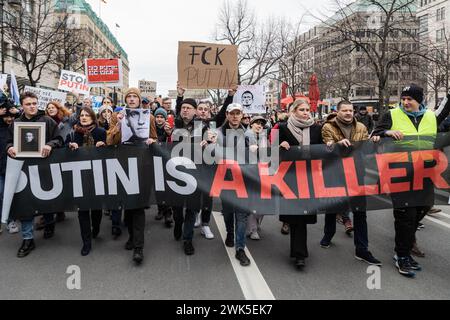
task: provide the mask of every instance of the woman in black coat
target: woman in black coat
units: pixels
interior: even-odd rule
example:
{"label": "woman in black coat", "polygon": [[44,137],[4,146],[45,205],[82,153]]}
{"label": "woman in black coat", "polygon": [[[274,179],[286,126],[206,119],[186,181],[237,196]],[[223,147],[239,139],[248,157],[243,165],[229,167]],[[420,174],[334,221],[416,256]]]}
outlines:
{"label": "woman in black coat", "polygon": [[[80,147],[102,147],[106,145],[106,131],[98,126],[95,114],[92,109],[85,107],[80,110],[78,123],[74,127],[72,132],[67,136],[66,142],[71,150],[75,151]],[[78,215],[83,246],[80,255],[85,256],[89,254],[91,250],[91,245],[92,239],[97,237],[100,229],[100,225],[102,217],[102,210],[92,210],[91,212],[89,211],[79,211]],[[92,222],[92,231],[91,228],[91,220]]]}
{"label": "woman in black coat", "polygon": [[[291,146],[322,144],[321,126],[316,124],[310,112],[310,107],[307,101],[303,100],[298,100],[292,105],[289,120],[285,123],[279,125],[279,135],[280,147],[289,150]],[[291,258],[295,258],[295,264],[298,269],[302,269],[305,265],[305,260],[308,256],[307,239],[307,224],[313,224],[317,223],[317,215],[280,215],[280,221],[290,224],[290,254]]]}

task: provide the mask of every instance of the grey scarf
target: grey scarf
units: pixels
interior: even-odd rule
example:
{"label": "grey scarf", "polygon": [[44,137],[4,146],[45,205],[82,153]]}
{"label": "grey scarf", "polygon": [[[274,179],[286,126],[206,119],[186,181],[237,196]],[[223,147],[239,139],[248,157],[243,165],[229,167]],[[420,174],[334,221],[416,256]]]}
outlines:
{"label": "grey scarf", "polygon": [[299,143],[301,145],[310,145],[310,127],[314,124],[314,120],[311,116],[308,120],[301,120],[297,118],[293,113],[289,118],[287,122],[287,126],[290,131]]}

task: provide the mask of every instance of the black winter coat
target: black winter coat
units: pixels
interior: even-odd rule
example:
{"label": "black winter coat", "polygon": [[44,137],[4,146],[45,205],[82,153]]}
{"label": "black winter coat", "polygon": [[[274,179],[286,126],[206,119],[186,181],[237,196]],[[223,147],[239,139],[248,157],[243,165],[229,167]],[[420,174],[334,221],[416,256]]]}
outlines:
{"label": "black winter coat", "polygon": [[[100,127],[95,127],[91,132],[91,134],[95,144],[100,141],[105,143],[106,145],[106,131],[105,129]],[[84,142],[84,138],[82,134],[78,132],[74,131],[67,135],[66,140],[66,144],[67,146],[70,142],[77,143],[79,147],[83,147]]]}
{"label": "black winter coat", "polygon": [[[317,215],[280,215],[279,220],[286,223],[293,224],[302,223],[313,224],[317,223]],[[297,140],[287,127],[287,123],[283,123],[279,125],[279,142],[280,144],[285,141],[289,143],[290,146],[297,146],[300,144]],[[322,129],[320,125],[315,124],[310,127],[310,144],[323,144],[322,135]],[[301,208],[299,208],[299,212],[302,212]]]}
{"label": "black winter coat", "polygon": [[6,149],[7,150],[14,145],[14,127],[16,122],[27,122],[31,123],[42,122],[46,124],[46,134],[45,141],[46,145],[51,146],[49,147],[55,148],[62,147],[64,140],[60,133],[57,123],[52,119],[50,117],[46,116],[44,111],[38,111],[37,115],[30,119],[26,118],[25,114],[23,114],[17,119],[15,121],[8,129],[8,135]]}

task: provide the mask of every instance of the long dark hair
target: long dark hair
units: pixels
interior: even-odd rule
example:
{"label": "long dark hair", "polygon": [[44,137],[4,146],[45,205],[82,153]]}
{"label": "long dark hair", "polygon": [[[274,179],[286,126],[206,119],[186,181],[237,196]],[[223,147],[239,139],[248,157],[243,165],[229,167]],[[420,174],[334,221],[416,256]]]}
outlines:
{"label": "long dark hair", "polygon": [[94,123],[97,127],[98,125],[98,123],[95,112],[90,108],[88,107],[82,107],[78,116],[78,122],[79,122],[82,110],[83,111],[84,111],[89,114],[89,115],[93,121],[93,125]]}

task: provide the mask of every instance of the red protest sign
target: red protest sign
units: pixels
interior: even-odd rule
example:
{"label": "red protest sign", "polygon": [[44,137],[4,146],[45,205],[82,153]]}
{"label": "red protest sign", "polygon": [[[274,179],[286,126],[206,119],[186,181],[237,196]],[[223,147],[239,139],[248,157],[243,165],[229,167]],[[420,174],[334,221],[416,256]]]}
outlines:
{"label": "red protest sign", "polygon": [[100,86],[107,85],[122,86],[122,63],[120,59],[86,59],[85,63],[86,73],[87,78],[89,86]]}

